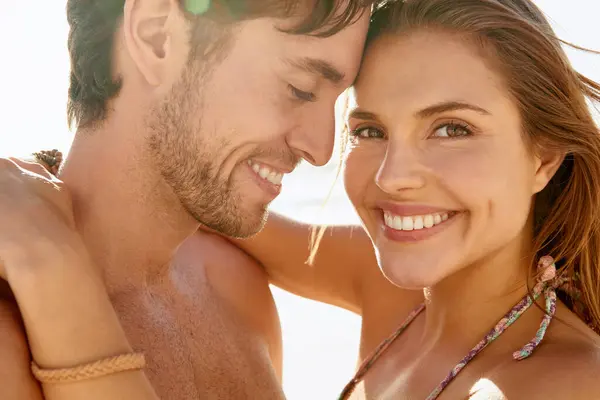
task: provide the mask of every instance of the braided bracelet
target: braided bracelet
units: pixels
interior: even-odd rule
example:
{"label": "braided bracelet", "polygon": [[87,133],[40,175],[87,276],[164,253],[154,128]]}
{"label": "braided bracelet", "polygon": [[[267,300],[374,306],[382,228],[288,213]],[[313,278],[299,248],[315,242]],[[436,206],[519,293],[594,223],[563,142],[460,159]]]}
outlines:
{"label": "braided bracelet", "polygon": [[140,370],[144,368],[146,364],[145,358],[142,353],[131,353],[104,359],[70,368],[54,369],[42,369],[34,362],[32,362],[32,370],[33,374],[38,381],[45,383],[70,383],[103,377],[109,375],[127,371]]}

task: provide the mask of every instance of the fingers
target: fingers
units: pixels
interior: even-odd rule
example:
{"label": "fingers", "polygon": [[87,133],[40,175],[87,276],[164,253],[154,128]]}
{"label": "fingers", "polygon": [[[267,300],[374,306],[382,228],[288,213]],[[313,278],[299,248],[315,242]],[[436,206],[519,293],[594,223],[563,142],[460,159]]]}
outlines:
{"label": "fingers", "polygon": [[0,158],[0,178],[3,182],[4,187],[7,191],[16,184],[20,184],[21,188],[26,188],[33,193],[43,194],[49,190],[52,192],[61,190],[61,182],[57,180],[39,164],[27,162],[16,158]]}
{"label": "fingers", "polygon": [[45,184],[44,187],[50,187],[54,190],[61,190],[62,182],[60,181],[48,171],[44,167],[44,166],[38,163],[25,161],[24,160],[10,157],[7,161],[13,164],[16,174],[22,177],[27,176]]}
{"label": "fingers", "polygon": [[[6,171],[13,174],[15,178],[12,182],[19,182],[23,185],[20,190],[25,190],[29,196],[38,196],[46,201],[58,210],[70,225],[74,225],[72,209],[72,200],[70,194],[62,182],[48,171],[43,165],[34,162],[30,162],[15,158],[0,158],[0,172]],[[9,190],[10,185],[9,181],[4,183],[6,190]]]}
{"label": "fingers", "polygon": [[11,159],[7,158],[0,157],[0,169],[7,168],[10,170],[10,168],[14,168],[18,167],[16,165]]}
{"label": "fingers", "polygon": [[15,158],[0,158],[0,171],[2,174],[0,177],[5,179],[11,177],[17,177],[23,175],[29,175],[35,178],[43,180],[48,181],[45,172],[41,175],[36,172],[33,172],[32,169],[42,172],[34,168],[29,167],[24,164],[19,160]]}
{"label": "fingers", "polygon": [[46,167],[41,164],[37,162],[29,161],[22,160],[17,158],[9,157],[9,160],[16,164],[20,168],[27,171],[41,176],[49,180],[54,181],[56,177],[50,173]]}

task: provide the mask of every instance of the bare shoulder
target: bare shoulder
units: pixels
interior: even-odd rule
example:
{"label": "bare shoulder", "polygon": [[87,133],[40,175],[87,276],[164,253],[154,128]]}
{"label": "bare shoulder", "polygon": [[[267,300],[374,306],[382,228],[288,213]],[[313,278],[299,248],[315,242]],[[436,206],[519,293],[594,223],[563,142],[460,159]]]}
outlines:
{"label": "bare shoulder", "polygon": [[581,336],[566,340],[561,343],[548,343],[548,348],[543,358],[538,359],[539,368],[547,370],[544,381],[539,381],[539,393],[543,393],[548,398],[565,399],[585,399],[600,398],[600,351],[600,337],[592,333],[582,332]]}
{"label": "bare shoulder", "polygon": [[255,306],[265,306],[273,302],[266,273],[259,263],[228,240],[217,235],[203,232],[198,232],[187,246],[187,250],[198,254],[202,259],[209,283],[219,294],[234,302],[244,310],[244,314],[256,314]]}
{"label": "bare shoulder", "polygon": [[600,336],[585,324],[563,305],[559,304],[557,312],[557,318],[553,321],[554,329],[549,331],[548,340],[543,354],[543,359],[538,360],[541,369],[546,364],[548,369],[553,369],[556,373],[553,379],[554,383],[547,386],[547,396],[553,396],[557,398],[559,394],[564,394],[562,398],[583,399],[600,398],[600,347]]}
{"label": "bare shoulder", "polygon": [[24,399],[39,400],[43,399],[40,386],[30,373],[30,354],[24,330],[16,304],[9,300],[0,297],[0,355],[0,382],[2,382],[2,400],[17,400]]}
{"label": "bare shoulder", "polygon": [[247,325],[267,342],[271,358],[277,370],[281,372],[282,356],[282,344],[280,322],[275,303],[269,285],[268,278],[263,268],[249,255],[226,239],[214,234],[198,231],[184,246],[182,250],[190,254],[203,264],[209,285],[220,298],[233,309]]}
{"label": "bare shoulder", "polygon": [[587,400],[600,398],[600,343],[600,338],[593,332],[580,331],[576,333],[570,333],[565,336],[559,333],[559,341],[552,337],[537,350],[530,359],[519,363],[518,368],[513,368],[502,380],[507,382],[506,389],[507,398],[530,398]]}

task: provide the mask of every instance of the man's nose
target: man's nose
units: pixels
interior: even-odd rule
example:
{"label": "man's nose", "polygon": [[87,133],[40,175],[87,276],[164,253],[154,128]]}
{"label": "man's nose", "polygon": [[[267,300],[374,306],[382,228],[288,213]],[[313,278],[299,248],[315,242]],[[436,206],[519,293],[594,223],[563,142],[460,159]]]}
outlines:
{"label": "man's nose", "polygon": [[330,159],[332,155],[335,138],[335,122],[334,107],[330,106],[328,110],[320,110],[321,112],[311,115],[307,113],[304,115],[305,121],[301,124],[288,135],[287,142],[290,147],[296,156],[303,158],[312,165],[319,166],[325,165]]}

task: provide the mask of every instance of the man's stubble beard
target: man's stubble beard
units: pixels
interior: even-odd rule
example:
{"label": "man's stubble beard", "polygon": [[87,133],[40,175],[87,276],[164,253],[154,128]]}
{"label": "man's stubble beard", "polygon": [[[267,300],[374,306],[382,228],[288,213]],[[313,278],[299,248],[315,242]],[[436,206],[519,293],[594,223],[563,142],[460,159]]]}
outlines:
{"label": "man's stubble beard", "polygon": [[180,81],[173,88],[170,94],[147,115],[146,126],[149,132],[148,147],[149,158],[165,183],[175,195],[185,210],[199,223],[226,236],[242,238],[251,236],[261,230],[266,221],[267,214],[266,210],[245,210],[242,205],[243,198],[233,190],[231,178],[225,181],[219,179],[217,165],[213,158],[228,147],[227,139],[219,136],[219,133],[203,131],[201,121],[205,98],[201,94],[210,76],[191,64],[186,69]]}

